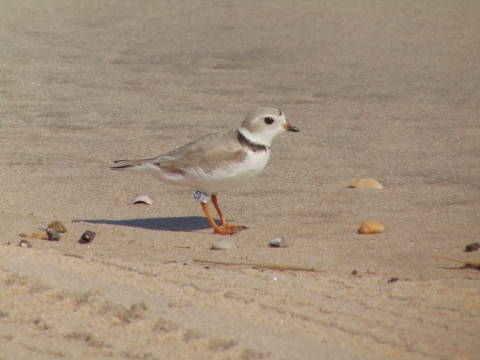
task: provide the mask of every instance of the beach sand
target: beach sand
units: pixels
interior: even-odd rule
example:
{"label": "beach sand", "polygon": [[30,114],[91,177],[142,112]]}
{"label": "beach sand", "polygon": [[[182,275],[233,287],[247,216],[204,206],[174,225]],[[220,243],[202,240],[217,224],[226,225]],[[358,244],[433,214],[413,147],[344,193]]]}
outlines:
{"label": "beach sand", "polygon": [[[0,191],[0,359],[475,359],[480,355],[480,271],[438,257],[480,262],[480,252],[464,252],[466,245],[480,240],[480,2],[471,1],[342,1],[249,1],[164,1],[29,1],[1,1],[0,45]],[[269,164],[259,177],[240,188],[219,194],[219,204],[231,223],[248,225],[249,229],[230,237],[215,236],[191,189],[164,185],[147,175],[109,171],[114,159],[161,155],[200,136],[237,127],[248,112],[262,106],[278,107],[301,132],[282,134],[275,139]],[[29,238],[32,248],[19,248],[20,234],[45,228],[53,220],[61,221],[69,229],[58,242]],[[250,265],[218,265],[198,262],[194,259],[238,263],[265,263],[313,268],[315,272],[274,270]],[[349,188],[349,181],[356,176],[376,178],[385,188],[381,190]],[[383,234],[361,235],[356,232],[364,220],[378,220],[386,227]],[[211,244],[223,237],[235,243],[236,250],[210,251]],[[287,248],[268,248],[270,238],[285,236]],[[145,193],[153,199],[153,205],[133,205],[134,197]],[[89,245],[76,242],[87,229],[97,233]]]}

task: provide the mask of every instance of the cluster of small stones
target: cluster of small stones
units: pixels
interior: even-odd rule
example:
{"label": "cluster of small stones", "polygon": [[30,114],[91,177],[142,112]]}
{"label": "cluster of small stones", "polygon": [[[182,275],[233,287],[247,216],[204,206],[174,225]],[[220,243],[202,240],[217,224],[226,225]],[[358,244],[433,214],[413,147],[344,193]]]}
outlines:
{"label": "cluster of small stones", "polygon": [[[233,243],[227,240],[219,240],[212,244],[211,249],[212,250],[226,250],[235,249],[236,245]],[[284,248],[288,246],[284,237],[278,237],[271,240],[270,240],[268,244],[270,247],[277,248]]]}
{"label": "cluster of small stones", "polygon": [[[35,233],[20,233],[20,236],[24,238],[45,239],[52,241],[60,241],[61,237],[60,233],[66,233],[67,229],[65,225],[58,221],[52,221],[47,227],[47,229],[39,231]],[[81,244],[88,244],[92,241],[95,236],[95,232],[89,231],[84,232],[78,242]],[[31,247],[31,244],[26,240],[22,239],[19,244],[20,247],[27,248]]]}

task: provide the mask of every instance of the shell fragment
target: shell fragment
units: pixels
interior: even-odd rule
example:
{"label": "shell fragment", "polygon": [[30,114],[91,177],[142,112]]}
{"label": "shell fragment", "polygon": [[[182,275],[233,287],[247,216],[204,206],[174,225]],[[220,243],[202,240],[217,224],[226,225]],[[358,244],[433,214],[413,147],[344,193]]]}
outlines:
{"label": "shell fragment", "polygon": [[134,204],[146,204],[151,205],[152,203],[152,199],[146,195],[140,195],[136,197],[134,201]]}
{"label": "shell fragment", "polygon": [[356,177],[350,181],[350,187],[357,188],[366,188],[383,189],[383,187],[378,181],[373,178],[364,178]]}
{"label": "shell fragment", "polygon": [[216,241],[211,247],[211,250],[226,250],[235,249],[236,247],[237,246],[233,243],[227,240],[218,240],[220,241]]}

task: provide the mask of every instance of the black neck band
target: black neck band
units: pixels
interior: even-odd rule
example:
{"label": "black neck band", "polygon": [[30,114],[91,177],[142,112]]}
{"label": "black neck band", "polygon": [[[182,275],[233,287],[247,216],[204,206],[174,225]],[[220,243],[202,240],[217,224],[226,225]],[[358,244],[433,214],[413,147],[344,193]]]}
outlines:
{"label": "black neck band", "polygon": [[254,152],[266,152],[268,151],[268,147],[264,145],[256,144],[251,141],[244,136],[240,131],[237,131],[237,137],[239,141],[242,145],[247,147]]}

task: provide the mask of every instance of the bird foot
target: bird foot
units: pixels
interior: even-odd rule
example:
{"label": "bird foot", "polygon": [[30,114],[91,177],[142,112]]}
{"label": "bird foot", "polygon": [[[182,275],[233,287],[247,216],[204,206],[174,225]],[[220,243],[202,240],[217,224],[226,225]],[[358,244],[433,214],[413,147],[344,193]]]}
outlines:
{"label": "bird foot", "polygon": [[243,230],[248,229],[246,226],[238,226],[226,224],[225,223],[222,227],[215,229],[214,230],[216,234],[225,235],[233,235],[233,234]]}

